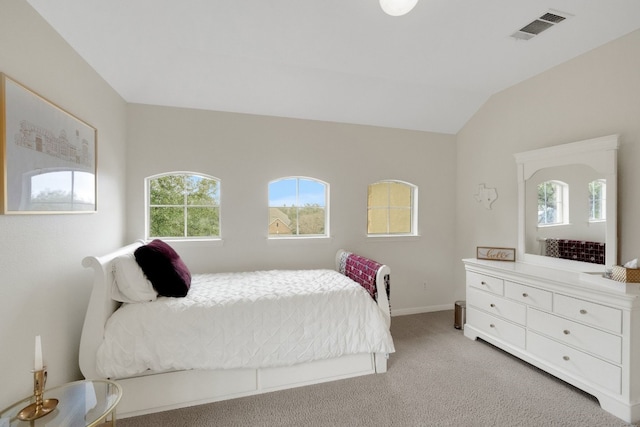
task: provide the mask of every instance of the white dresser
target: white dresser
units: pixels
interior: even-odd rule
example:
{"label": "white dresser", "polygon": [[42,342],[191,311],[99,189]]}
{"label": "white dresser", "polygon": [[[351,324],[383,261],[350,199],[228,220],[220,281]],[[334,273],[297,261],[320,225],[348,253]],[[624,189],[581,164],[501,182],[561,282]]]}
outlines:
{"label": "white dresser", "polygon": [[589,280],[588,275],[524,263],[464,259],[466,274],[466,322],[464,328],[465,336],[472,339],[480,338],[595,396],[603,409],[628,422],[640,421],[640,288],[638,284],[624,284],[600,278]]}

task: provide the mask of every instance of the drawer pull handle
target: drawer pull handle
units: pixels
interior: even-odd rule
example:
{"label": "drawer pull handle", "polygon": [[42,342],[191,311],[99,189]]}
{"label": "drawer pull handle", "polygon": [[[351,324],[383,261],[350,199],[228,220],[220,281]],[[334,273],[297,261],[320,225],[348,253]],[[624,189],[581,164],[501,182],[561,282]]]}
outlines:
{"label": "drawer pull handle", "polygon": [[522,296],[526,298],[527,296],[528,298],[528,294],[527,293],[523,293]]}
{"label": "drawer pull handle", "polygon": [[487,283],[485,281],[481,281],[481,285],[485,285],[486,287]]}
{"label": "drawer pull handle", "polygon": [[563,360],[568,361],[570,360],[570,357],[568,356],[563,356]]}
{"label": "drawer pull handle", "polygon": [[495,325],[493,324],[488,325],[492,328],[495,328]]}
{"label": "drawer pull handle", "polygon": [[565,329],[563,332],[565,335],[569,335],[570,333],[570,331]]}
{"label": "drawer pull handle", "polygon": [[587,310],[583,309],[582,308],[579,312],[579,313],[585,315],[583,314],[587,314]]}
{"label": "drawer pull handle", "polygon": [[494,308],[496,306],[494,305],[496,304],[492,303],[491,302],[490,307]]}

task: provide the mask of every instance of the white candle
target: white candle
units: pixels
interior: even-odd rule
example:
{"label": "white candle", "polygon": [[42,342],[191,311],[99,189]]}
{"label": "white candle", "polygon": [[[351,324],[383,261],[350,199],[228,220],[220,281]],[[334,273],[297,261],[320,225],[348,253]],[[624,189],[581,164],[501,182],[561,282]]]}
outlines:
{"label": "white candle", "polygon": [[42,347],[41,346],[41,338],[39,335],[35,337],[35,359],[34,370],[38,371],[43,369]]}

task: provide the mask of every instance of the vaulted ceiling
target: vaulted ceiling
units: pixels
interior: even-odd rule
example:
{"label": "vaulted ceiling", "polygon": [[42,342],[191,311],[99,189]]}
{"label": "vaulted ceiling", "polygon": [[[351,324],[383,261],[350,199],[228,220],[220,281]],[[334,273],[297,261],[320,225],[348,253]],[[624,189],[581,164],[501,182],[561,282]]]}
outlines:
{"label": "vaulted ceiling", "polygon": [[[640,28],[640,0],[420,0],[411,13],[395,18],[382,13],[377,0],[55,0],[27,0],[84,59],[128,102],[361,124],[455,134],[493,94],[628,33]],[[511,35],[548,12],[567,18],[526,41]]]}

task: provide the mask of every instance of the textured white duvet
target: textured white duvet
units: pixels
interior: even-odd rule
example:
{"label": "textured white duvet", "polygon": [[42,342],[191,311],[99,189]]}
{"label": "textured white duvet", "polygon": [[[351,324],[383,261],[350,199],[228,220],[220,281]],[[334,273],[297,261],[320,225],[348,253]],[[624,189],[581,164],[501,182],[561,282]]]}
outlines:
{"label": "textured white duvet", "polygon": [[108,378],[121,378],[143,373],[148,370],[159,371],[190,369],[251,368],[281,366],[350,354],[375,352],[388,353],[394,352],[394,345],[381,311],[375,302],[361,286],[340,273],[330,270],[277,270],[252,272],[194,275],[190,291],[185,298],[172,298],[160,297],[151,303],[124,304],[107,321],[104,341],[98,350],[97,371]]}

